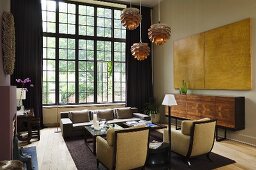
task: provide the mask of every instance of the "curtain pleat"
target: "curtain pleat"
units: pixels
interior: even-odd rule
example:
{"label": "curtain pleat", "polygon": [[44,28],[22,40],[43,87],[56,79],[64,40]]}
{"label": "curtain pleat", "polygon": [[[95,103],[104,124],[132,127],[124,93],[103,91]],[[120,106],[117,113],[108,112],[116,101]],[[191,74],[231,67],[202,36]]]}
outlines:
{"label": "curtain pleat", "polygon": [[[137,43],[140,42],[140,30],[139,26],[136,30],[132,30],[132,31],[127,30],[126,39],[126,58],[127,66],[126,70],[127,86],[127,106],[136,107],[140,110],[144,109],[145,104],[152,100],[153,96],[152,73],[152,59],[150,55],[146,60],[142,61],[139,61],[132,56],[130,50],[133,43]],[[148,38],[148,28],[150,27],[151,23],[151,14],[150,10],[152,9],[146,7],[142,7],[141,13],[142,15],[141,32],[142,30],[142,42],[144,43],[148,43],[149,47],[151,47],[151,44],[149,39]]]}
{"label": "curtain pleat", "polygon": [[11,77],[11,84],[20,87],[20,84],[17,84],[15,80],[20,79],[30,78],[32,82],[33,86],[26,86],[28,89],[26,99],[23,103],[24,103],[25,108],[33,109],[35,116],[41,118],[41,126],[43,122],[42,117],[42,62],[43,48],[42,25],[42,21],[41,0],[11,0],[11,11],[14,16],[15,25],[16,49],[16,57],[14,74]]}

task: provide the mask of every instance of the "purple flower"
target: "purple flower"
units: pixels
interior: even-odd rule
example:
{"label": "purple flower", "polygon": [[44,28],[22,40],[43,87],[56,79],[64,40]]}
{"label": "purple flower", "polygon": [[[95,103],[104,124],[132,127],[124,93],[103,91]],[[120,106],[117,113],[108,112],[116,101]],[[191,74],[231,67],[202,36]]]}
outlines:
{"label": "purple flower", "polygon": [[28,84],[32,82],[31,81],[30,78],[25,78],[24,80],[20,79],[16,79],[17,84],[18,83],[21,83],[22,85],[23,88],[24,86],[24,85],[28,83]]}

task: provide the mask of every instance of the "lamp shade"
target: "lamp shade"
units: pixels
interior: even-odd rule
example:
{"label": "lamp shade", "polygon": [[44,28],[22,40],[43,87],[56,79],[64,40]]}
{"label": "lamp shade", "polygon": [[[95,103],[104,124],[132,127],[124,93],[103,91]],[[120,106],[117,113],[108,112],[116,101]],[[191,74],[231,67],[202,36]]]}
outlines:
{"label": "lamp shade", "polygon": [[168,106],[172,106],[177,105],[177,103],[174,95],[172,94],[166,94],[162,103],[162,105]]}
{"label": "lamp shade", "polygon": [[19,100],[26,99],[26,88],[16,88],[16,99]]}
{"label": "lamp shade", "polygon": [[136,29],[139,25],[141,21],[142,17],[141,18],[140,10],[136,8],[125,8],[122,12],[120,18],[121,16],[121,21],[122,25],[128,29],[128,30],[132,30]]}
{"label": "lamp shade", "polygon": [[131,52],[134,57],[135,58],[140,61],[147,59],[148,55],[149,57],[150,52],[150,48],[149,48],[147,43],[143,43],[141,42],[139,43],[134,43],[131,47]]}

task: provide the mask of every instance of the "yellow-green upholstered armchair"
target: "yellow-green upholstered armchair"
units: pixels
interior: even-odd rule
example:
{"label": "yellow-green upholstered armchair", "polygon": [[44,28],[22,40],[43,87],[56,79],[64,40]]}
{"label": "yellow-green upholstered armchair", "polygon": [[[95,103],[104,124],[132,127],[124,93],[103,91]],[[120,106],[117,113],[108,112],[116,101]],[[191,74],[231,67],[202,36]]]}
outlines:
{"label": "yellow-green upholstered armchair", "polygon": [[[203,119],[198,120],[192,121],[194,120],[188,120],[182,121],[181,126],[181,130],[179,130],[171,129],[171,150],[176,153],[185,157],[189,166],[191,165],[190,158],[193,157],[206,154],[205,155],[210,159],[209,155],[213,147],[215,138],[215,132],[216,120],[210,120],[209,118],[205,118]],[[165,128],[163,137],[164,142],[169,142],[168,133],[168,129],[167,131]]]}
{"label": "yellow-green upholstered armchair", "polygon": [[107,131],[107,135],[106,140],[103,138],[98,136],[96,139],[96,148],[97,166],[98,168],[99,162],[109,169],[126,170],[130,169],[139,168],[139,167],[144,168],[146,162],[148,149],[149,137],[149,129],[144,127],[140,127],[138,128],[131,128],[119,130],[110,129]]}

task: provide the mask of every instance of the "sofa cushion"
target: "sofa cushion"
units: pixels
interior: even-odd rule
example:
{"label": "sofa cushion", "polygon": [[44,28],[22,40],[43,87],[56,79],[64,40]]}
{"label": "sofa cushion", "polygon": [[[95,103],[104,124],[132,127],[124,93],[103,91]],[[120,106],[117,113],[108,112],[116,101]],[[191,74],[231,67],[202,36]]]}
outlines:
{"label": "sofa cushion", "polygon": [[114,113],[113,109],[107,109],[103,110],[98,110],[97,113],[97,117],[100,119],[106,119],[108,121],[109,120],[113,120],[114,118]]}
{"label": "sofa cushion", "polygon": [[73,123],[78,123],[89,122],[90,120],[90,118],[89,114],[90,116],[90,111],[88,110],[81,110],[79,111],[70,111],[69,113],[69,117]]}
{"label": "sofa cushion", "polygon": [[191,133],[191,129],[192,127],[194,122],[201,122],[211,120],[208,118],[202,118],[204,119],[194,120],[186,120],[182,121],[181,126],[181,130],[182,134],[187,135],[189,135],[190,137]]}
{"label": "sofa cushion", "polygon": [[128,108],[117,108],[116,111],[116,115],[117,119],[123,119],[132,118],[133,116],[133,115],[132,111],[130,107],[126,107]]}

